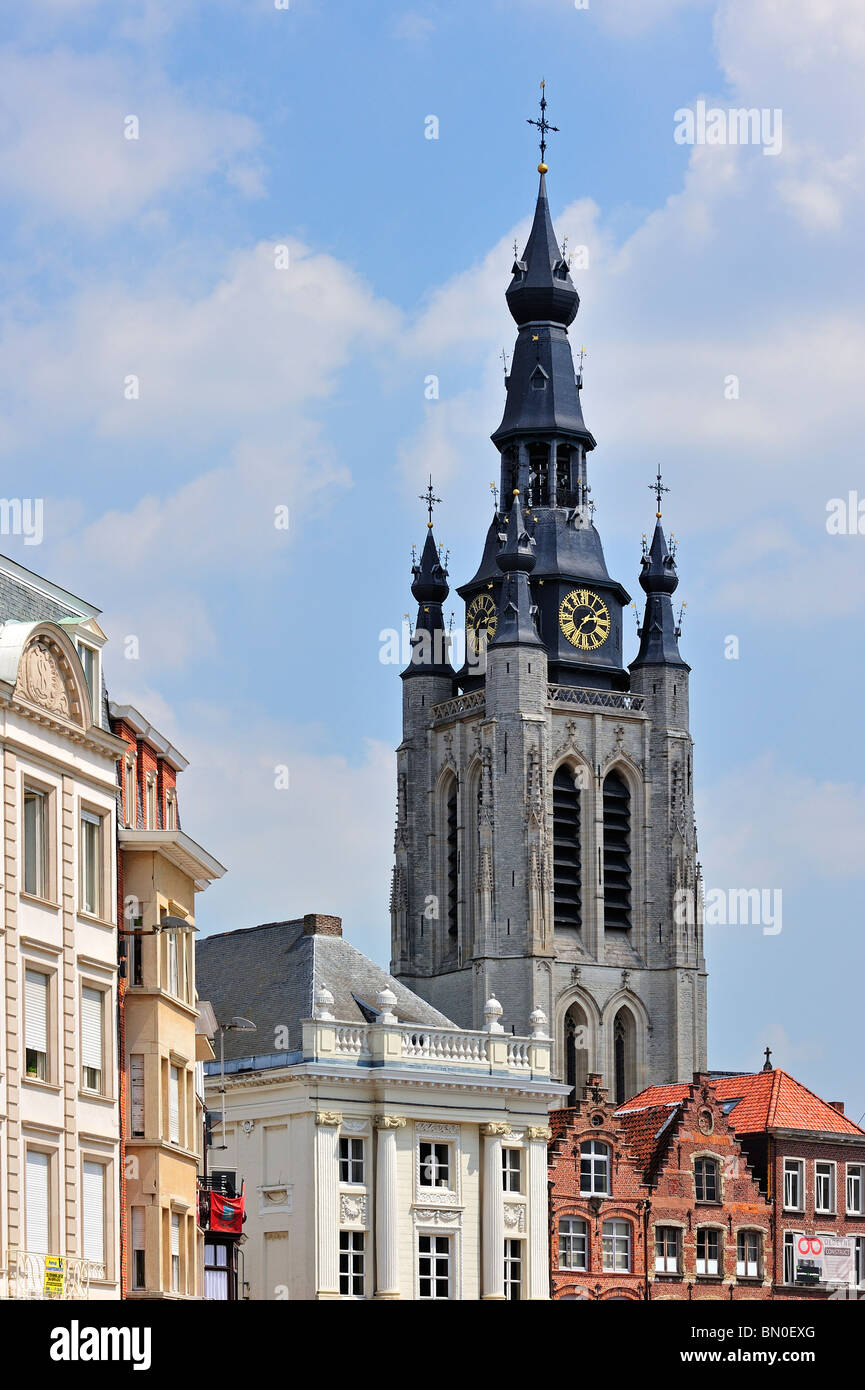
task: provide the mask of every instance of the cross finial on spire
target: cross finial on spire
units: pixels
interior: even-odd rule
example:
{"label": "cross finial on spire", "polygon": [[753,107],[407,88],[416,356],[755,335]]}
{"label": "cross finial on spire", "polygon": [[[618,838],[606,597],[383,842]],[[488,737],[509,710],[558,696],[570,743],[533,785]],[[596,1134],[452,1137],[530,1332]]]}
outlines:
{"label": "cross finial on spire", "polygon": [[768,1046],[765,1050],[765,1061],[762,1070],[767,1071],[773,1070],[770,1058],[772,1054],[771,1050]]}
{"label": "cross finial on spire", "polygon": [[494,507],[497,514],[498,510],[498,495],[499,491],[495,482],[490,482],[490,489],[493,495],[494,501]]}
{"label": "cross finial on spire", "polygon": [[527,118],[527,123],[532,124],[537,127],[540,133],[540,152],[541,158],[538,169],[541,174],[547,172],[547,166],[545,162],[546,136],[547,132],[558,132],[558,128],[550,124],[546,119],[545,113],[547,105],[545,95],[545,80],[541,79],[540,88],[541,92],[540,101],[540,119]]}
{"label": "cross finial on spire", "polygon": [[662,484],[662,477],[660,469],[660,465],[658,465],[658,471],[656,481],[648,485],[655,494],[657,502],[657,510],[656,515],[657,519],[661,519],[661,506],[662,494],[670,491],[670,489]]}
{"label": "cross finial on spire", "polygon": [[424,494],[419,495],[419,499],[426,503],[428,511],[428,529],[432,529],[433,523],[432,519],[434,505],[440,503],[442,499],[434,495],[431,476],[430,474],[428,489]]}

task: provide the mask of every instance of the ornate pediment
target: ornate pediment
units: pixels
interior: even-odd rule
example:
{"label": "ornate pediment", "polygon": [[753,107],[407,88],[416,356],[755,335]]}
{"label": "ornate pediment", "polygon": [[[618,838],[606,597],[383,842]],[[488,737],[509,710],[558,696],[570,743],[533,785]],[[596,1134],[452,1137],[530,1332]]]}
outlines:
{"label": "ornate pediment", "polygon": [[80,724],[82,720],[79,693],[66,656],[61,649],[44,636],[38,636],[26,648],[19,663],[15,692],[16,696],[54,715]]}

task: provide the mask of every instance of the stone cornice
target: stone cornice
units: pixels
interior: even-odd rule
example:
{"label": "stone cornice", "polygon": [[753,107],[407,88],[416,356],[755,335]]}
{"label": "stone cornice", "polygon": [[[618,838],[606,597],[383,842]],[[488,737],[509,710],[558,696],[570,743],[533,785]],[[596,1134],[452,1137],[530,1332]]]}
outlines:
{"label": "stone cornice", "polygon": [[[472,1091],[488,1094],[522,1097],[536,1101],[552,1102],[569,1093],[570,1088],[561,1083],[549,1082],[525,1083],[506,1078],[476,1077],[424,1069],[413,1074],[406,1071],[397,1072],[388,1068],[342,1069],[336,1067],[318,1068],[309,1063],[291,1067],[225,1074],[226,1089],[248,1090],[263,1086],[283,1085],[300,1082],[333,1083],[377,1091],[384,1085],[403,1088],[419,1087],[441,1091]],[[218,1071],[207,1075],[205,1084],[220,1082]],[[549,1103],[542,1107],[549,1110]]]}

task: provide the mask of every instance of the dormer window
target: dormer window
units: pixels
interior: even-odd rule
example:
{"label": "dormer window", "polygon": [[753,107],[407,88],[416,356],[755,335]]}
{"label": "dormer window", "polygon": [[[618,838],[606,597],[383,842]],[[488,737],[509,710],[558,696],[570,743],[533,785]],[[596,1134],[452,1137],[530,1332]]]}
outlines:
{"label": "dormer window", "polygon": [[148,773],[146,781],[145,808],[145,819],[146,829],[157,829],[156,779],[154,773]]}
{"label": "dormer window", "polygon": [[547,382],[547,375],[539,363],[530,377],[532,389],[537,390],[541,390],[545,389]]}
{"label": "dormer window", "polygon": [[98,707],[101,688],[99,665],[100,659],[99,649],[79,640],[77,647],[91,699],[91,715],[94,722],[98,722]]}
{"label": "dormer window", "polygon": [[176,797],[174,791],[170,790],[166,792],[165,817],[165,827],[168,831],[177,829]]}

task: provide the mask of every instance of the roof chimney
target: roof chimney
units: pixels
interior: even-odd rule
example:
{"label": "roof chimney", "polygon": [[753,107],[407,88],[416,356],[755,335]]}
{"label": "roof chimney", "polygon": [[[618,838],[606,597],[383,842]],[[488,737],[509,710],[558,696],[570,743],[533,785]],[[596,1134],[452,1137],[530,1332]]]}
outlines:
{"label": "roof chimney", "polygon": [[342,921],[341,917],[312,913],[303,915],[303,934],[308,935],[318,935],[336,937],[342,937]]}
{"label": "roof chimney", "polygon": [[842,1115],[845,1113],[845,1103],[841,1100],[829,1101],[829,1106]]}

